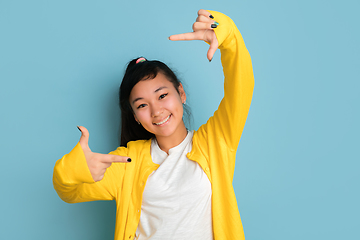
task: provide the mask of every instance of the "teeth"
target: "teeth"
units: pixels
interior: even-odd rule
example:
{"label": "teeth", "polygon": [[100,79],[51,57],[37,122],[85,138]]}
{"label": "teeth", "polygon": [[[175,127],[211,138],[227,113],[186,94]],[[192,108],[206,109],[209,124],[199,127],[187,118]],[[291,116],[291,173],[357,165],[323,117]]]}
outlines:
{"label": "teeth", "polygon": [[158,123],[155,123],[155,125],[160,125],[166,122],[170,117],[170,114],[167,118],[162,121]]}

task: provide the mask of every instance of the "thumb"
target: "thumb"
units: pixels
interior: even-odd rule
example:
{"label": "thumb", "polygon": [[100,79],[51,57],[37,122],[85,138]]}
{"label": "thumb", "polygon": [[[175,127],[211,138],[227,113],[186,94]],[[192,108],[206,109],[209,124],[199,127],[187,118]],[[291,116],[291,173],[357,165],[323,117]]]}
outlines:
{"label": "thumb", "polygon": [[86,147],[86,148],[90,148],[88,146],[89,134],[88,130],[85,127],[81,126],[77,126],[77,127],[81,133],[81,136],[79,142],[83,149]]}
{"label": "thumb", "polygon": [[216,41],[213,40],[210,45],[209,49],[207,53],[207,57],[210,62],[212,61],[213,57],[213,56],[218,48],[218,43],[217,39]]}

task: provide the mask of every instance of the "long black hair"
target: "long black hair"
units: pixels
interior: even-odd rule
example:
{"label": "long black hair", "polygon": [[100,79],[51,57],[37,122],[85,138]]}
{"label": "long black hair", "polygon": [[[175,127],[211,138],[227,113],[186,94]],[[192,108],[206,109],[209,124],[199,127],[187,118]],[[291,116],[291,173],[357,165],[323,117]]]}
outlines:
{"label": "long black hair", "polygon": [[[136,63],[139,58],[137,58],[130,61],[127,66],[125,73],[120,86],[119,93],[119,102],[121,113],[121,127],[120,146],[126,146],[129,141],[142,140],[146,140],[154,137],[154,134],[149,132],[140,124],[138,124],[134,117],[134,113],[131,107],[129,100],[130,94],[132,89],[139,81],[153,79],[156,77],[159,72],[163,74],[174,86],[179,94],[179,87],[181,83],[175,74],[167,65],[160,61],[155,60],[151,61],[146,60]],[[184,112],[190,115],[189,110],[185,106]]]}

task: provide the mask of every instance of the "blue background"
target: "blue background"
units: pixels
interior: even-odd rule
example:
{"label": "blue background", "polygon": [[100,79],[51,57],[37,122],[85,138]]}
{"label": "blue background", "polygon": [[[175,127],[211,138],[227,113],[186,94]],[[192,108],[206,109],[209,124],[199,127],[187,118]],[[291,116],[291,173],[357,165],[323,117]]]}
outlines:
{"label": "blue background", "polygon": [[115,220],[115,202],[95,202],[69,205],[61,201],[52,187],[52,172],[55,161],[74,147],[80,136],[77,125],[86,126],[90,132],[90,145],[93,151],[106,153],[118,147],[119,117],[117,93],[126,63],[134,57],[143,56],[164,61],[177,72],[185,85],[193,116],[192,128],[197,129],[213,113],[221,99],[223,82],[219,50],[215,55],[213,62],[209,63],[206,58],[207,44],[200,42],[172,42],[167,40],[168,35],[190,31],[198,8],[212,9],[225,13],[233,19],[242,33],[252,58],[256,84],[251,108],[238,151],[234,185],[247,240],[360,239],[359,146],[360,62],[359,1],[304,0],[300,1],[261,0],[255,1],[156,1],[84,0],[78,1],[0,0],[0,102],[1,106],[0,129],[0,145],[1,149],[0,174],[0,239],[113,239]]}

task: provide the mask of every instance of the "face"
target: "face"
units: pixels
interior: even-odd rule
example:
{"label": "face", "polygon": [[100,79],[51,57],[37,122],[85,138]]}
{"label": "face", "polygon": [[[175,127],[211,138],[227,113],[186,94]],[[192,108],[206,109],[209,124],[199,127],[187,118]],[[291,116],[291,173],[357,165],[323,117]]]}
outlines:
{"label": "face", "polygon": [[182,105],[187,99],[181,83],[179,87],[179,93],[174,86],[162,73],[158,73],[154,79],[144,80],[137,83],[131,91],[129,100],[133,110],[136,121],[140,122],[145,129],[155,135],[157,139],[162,138],[169,138],[178,136],[187,132],[186,128],[182,119],[183,115],[183,107]]}

